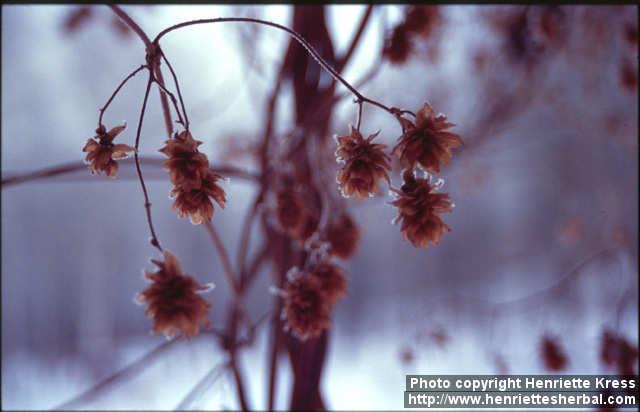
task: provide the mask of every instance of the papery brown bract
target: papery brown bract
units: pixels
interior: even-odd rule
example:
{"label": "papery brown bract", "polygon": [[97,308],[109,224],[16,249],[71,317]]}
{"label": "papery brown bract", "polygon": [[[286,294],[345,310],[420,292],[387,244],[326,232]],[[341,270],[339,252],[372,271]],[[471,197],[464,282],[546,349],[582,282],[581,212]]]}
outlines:
{"label": "papery brown bract", "polygon": [[201,186],[202,180],[207,174],[209,170],[208,160],[206,156],[198,151],[197,147],[203,143],[194,139],[188,131],[175,134],[174,138],[167,140],[164,147],[158,150],[169,158],[164,163],[164,167],[168,172],[172,183],[180,190],[187,191]]}
{"label": "papery brown bract", "polygon": [[413,47],[409,32],[403,24],[402,24],[395,27],[390,37],[386,41],[383,51],[383,55],[393,64],[401,64],[406,62],[412,51]]}
{"label": "papery brown bract", "polygon": [[354,196],[358,198],[363,198],[377,193],[379,189],[379,181],[383,179],[390,182],[388,173],[391,169],[390,160],[384,151],[386,145],[371,143],[378,133],[372,134],[365,140],[359,131],[352,127],[351,134],[337,137],[338,147],[336,154],[339,161],[343,161],[344,165],[339,169],[336,179],[344,196]]}
{"label": "papery brown bract", "polygon": [[97,135],[93,138],[88,139],[87,142],[83,148],[83,152],[87,153],[85,160],[89,165],[89,169],[93,175],[102,172],[111,177],[117,176],[118,166],[116,160],[127,157],[129,152],[135,152],[134,148],[125,144],[112,144],[115,137],[125,129],[125,125],[113,127],[108,133],[102,125],[96,131]]}
{"label": "papery brown bract", "polygon": [[426,247],[429,243],[438,244],[442,235],[451,229],[441,220],[439,214],[452,211],[452,205],[449,195],[445,193],[436,193],[427,179],[416,178],[412,171],[407,170],[403,175],[404,182],[400,190],[391,189],[397,194],[397,199],[390,204],[398,208],[399,213],[394,222],[401,222],[401,230],[405,239],[409,240],[415,247]]}
{"label": "papery brown bract", "polygon": [[301,340],[318,337],[321,333],[329,327],[330,323],[329,312],[330,314],[330,306],[323,291],[321,282],[318,278],[307,273],[302,273],[295,276],[291,279],[287,279],[283,289],[283,293],[284,303],[281,316],[285,323],[285,327]]}
{"label": "papery brown bract", "polygon": [[568,364],[568,360],[566,355],[560,346],[558,342],[549,336],[546,336],[542,339],[540,347],[542,360],[544,365],[547,370],[556,372],[564,370]]}
{"label": "papery brown bract", "polygon": [[225,205],[226,197],[224,190],[216,182],[222,177],[209,169],[206,175],[202,178],[200,187],[187,190],[183,190],[179,187],[175,187],[170,194],[174,199],[173,208],[177,210],[179,217],[183,217],[188,216],[192,224],[197,225],[211,220],[214,213],[214,207],[211,198],[215,200],[222,209]]}
{"label": "papery brown bract", "polygon": [[299,193],[292,188],[286,188],[276,193],[276,212],[278,220],[283,230],[284,230],[291,235],[295,235],[300,229],[304,222],[304,208],[302,200]]}
{"label": "papery brown bract", "polygon": [[145,271],[145,275],[152,283],[137,296],[138,303],[149,305],[145,313],[153,320],[153,332],[162,333],[169,338],[178,335],[182,335],[188,338],[198,334],[201,326],[209,327],[208,310],[211,305],[197,293],[209,290],[210,287],[201,285],[194,279],[182,273],[179,263],[176,257],[168,251],[164,251],[164,261],[151,260],[159,269],[155,272]]}
{"label": "papery brown bract", "polygon": [[441,21],[441,16],[439,7],[436,5],[413,5],[408,8],[406,13],[404,25],[408,31],[423,37],[428,37],[434,30]]}
{"label": "papery brown bract", "polygon": [[187,130],[175,134],[174,138],[167,140],[165,146],[159,150],[169,158],[164,163],[165,169],[169,172],[170,179],[174,186],[171,192],[171,197],[175,199],[173,206],[181,217],[189,216],[191,224],[200,224],[212,219],[214,212],[214,208],[211,198],[223,209],[226,202],[226,194],[217,182],[223,177],[209,169],[207,156],[197,150],[202,141],[195,140]]}
{"label": "papery brown bract", "polygon": [[349,214],[343,213],[336,218],[330,221],[327,227],[325,236],[326,240],[329,244],[329,248],[328,252],[333,255],[343,259],[349,259],[356,252],[360,237],[360,232],[358,227]]}
{"label": "papery brown bract", "polygon": [[639,355],[638,348],[635,347],[622,336],[608,329],[604,329],[601,338],[600,355],[600,359],[603,364],[611,367],[615,367],[619,375],[632,375],[636,373],[636,368]]}
{"label": "papery brown bract", "polygon": [[398,157],[404,166],[412,168],[417,164],[430,173],[439,173],[441,164],[447,164],[452,156],[452,150],[462,145],[462,141],[458,135],[447,130],[455,125],[448,122],[445,115],[436,115],[429,104],[425,103],[417,113],[415,123],[400,117],[403,128],[403,133],[400,138],[392,153]]}
{"label": "papery brown bract", "polygon": [[347,284],[346,275],[343,269],[328,261],[324,261],[315,265],[309,272],[312,276],[317,278],[320,283],[319,287],[321,291],[325,296],[326,301],[329,305],[333,305],[338,302],[341,298],[345,296],[347,289]]}

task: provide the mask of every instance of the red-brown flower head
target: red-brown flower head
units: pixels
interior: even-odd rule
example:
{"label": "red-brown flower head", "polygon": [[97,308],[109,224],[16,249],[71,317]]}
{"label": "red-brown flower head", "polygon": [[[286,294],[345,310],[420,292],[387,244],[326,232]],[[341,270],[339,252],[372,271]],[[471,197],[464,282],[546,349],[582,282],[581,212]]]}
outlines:
{"label": "red-brown flower head", "polygon": [[400,24],[393,29],[391,36],[387,38],[383,51],[383,55],[393,64],[401,64],[406,62],[412,51],[413,47],[413,43],[408,30],[404,24]]}
{"label": "red-brown flower head", "polygon": [[343,269],[334,264],[329,261],[322,261],[317,264],[309,271],[310,275],[318,279],[321,292],[324,294],[326,302],[331,306],[338,302],[346,294],[347,288],[347,284],[346,275]]}
{"label": "red-brown flower head", "polygon": [[371,135],[365,140],[357,129],[352,128],[351,134],[337,137],[338,147],[336,154],[338,160],[345,163],[337,174],[337,181],[344,196],[353,196],[360,198],[371,196],[378,192],[380,178],[390,182],[388,173],[391,169],[389,157],[384,152],[386,146],[382,144],[375,144],[371,141],[376,137],[377,133]]}
{"label": "red-brown flower head", "polygon": [[326,240],[329,244],[329,248],[328,252],[333,255],[345,259],[350,258],[356,251],[360,237],[360,232],[358,227],[349,214],[343,213],[328,223],[325,236]]}
{"label": "red-brown flower head", "polygon": [[174,187],[170,195],[174,198],[173,208],[177,210],[179,217],[183,217],[188,216],[192,224],[197,225],[212,219],[214,212],[214,207],[211,199],[212,197],[221,208],[225,208],[226,196],[224,190],[216,183],[222,177],[208,168],[207,172],[200,181],[200,187],[188,190],[184,190],[179,186]]}
{"label": "red-brown flower head", "polygon": [[175,199],[173,206],[181,217],[189,216],[192,224],[199,224],[212,219],[214,208],[211,198],[223,209],[226,201],[226,195],[224,191],[217,183],[222,177],[210,169],[206,155],[198,151],[198,147],[202,142],[194,139],[187,130],[175,134],[174,138],[167,140],[165,146],[159,150],[169,158],[163,163],[174,186],[171,192],[171,197]]}
{"label": "red-brown flower head", "polygon": [[87,142],[83,148],[83,152],[87,152],[85,160],[89,163],[89,168],[92,174],[103,172],[108,176],[113,177],[117,176],[118,166],[116,160],[127,157],[129,153],[135,151],[135,149],[125,144],[113,144],[114,138],[125,129],[126,125],[121,125],[113,128],[107,132],[103,125],[96,129],[97,135],[93,138],[88,139]]}
{"label": "red-brown flower head", "polygon": [[197,149],[202,142],[194,139],[188,131],[184,131],[175,135],[173,139],[167,140],[164,147],[159,150],[169,158],[164,163],[165,168],[168,172],[172,183],[181,190],[187,191],[195,188],[199,188],[202,180],[208,172],[209,168],[207,157]]}
{"label": "red-brown flower head", "polygon": [[197,293],[209,290],[211,286],[200,285],[196,280],[182,273],[179,263],[176,257],[168,251],[164,251],[164,261],[151,260],[159,269],[155,272],[145,271],[145,277],[152,282],[149,286],[138,295],[137,299],[139,303],[149,305],[145,313],[153,320],[153,333],[162,333],[169,338],[179,334],[188,338],[199,334],[200,326],[209,327],[208,312],[210,304]]}
{"label": "red-brown flower head", "polygon": [[606,328],[603,332],[601,339],[600,358],[603,364],[608,366],[615,367],[619,375],[634,375],[637,369],[639,353],[638,348],[632,344],[622,336]]}
{"label": "red-brown flower head", "polygon": [[405,239],[409,240],[415,247],[426,247],[429,243],[438,244],[442,235],[451,229],[441,220],[439,214],[452,211],[452,203],[448,193],[438,193],[434,191],[435,187],[430,183],[429,179],[416,178],[412,171],[406,170],[403,175],[404,182],[400,190],[391,189],[397,194],[397,199],[390,204],[397,207],[399,212],[394,222],[401,222],[401,230]]}
{"label": "red-brown flower head", "polygon": [[566,368],[568,361],[566,355],[560,346],[555,340],[548,336],[546,336],[542,339],[540,347],[543,363],[546,369],[552,371],[560,371]]}
{"label": "red-brown flower head", "polygon": [[292,236],[299,232],[304,222],[304,208],[303,201],[299,193],[291,187],[289,187],[279,191],[276,195],[276,212],[278,220],[282,228],[283,229]]}
{"label": "red-brown flower head", "polygon": [[436,5],[412,5],[407,10],[404,24],[407,30],[420,36],[427,38],[441,22],[441,16],[439,7]]}
{"label": "red-brown flower head", "polygon": [[402,164],[409,168],[413,168],[417,163],[425,170],[431,173],[439,173],[441,164],[447,164],[452,156],[452,150],[458,147],[463,143],[459,136],[447,130],[455,125],[448,122],[445,115],[436,115],[429,104],[425,103],[417,113],[415,123],[400,117],[404,133],[400,137],[397,145],[393,150],[393,154],[399,157]]}
{"label": "red-brown flower head", "polygon": [[285,283],[283,290],[284,305],[282,311],[281,316],[285,323],[285,328],[293,333],[297,337],[302,340],[318,337],[330,324],[330,305],[322,288],[322,283],[319,278],[308,273],[296,273],[289,277]]}

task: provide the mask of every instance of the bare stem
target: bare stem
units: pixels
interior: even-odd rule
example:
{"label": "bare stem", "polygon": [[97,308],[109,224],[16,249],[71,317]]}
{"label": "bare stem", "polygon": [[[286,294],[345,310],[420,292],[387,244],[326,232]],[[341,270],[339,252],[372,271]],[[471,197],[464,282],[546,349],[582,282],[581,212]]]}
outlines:
{"label": "bare stem", "polygon": [[169,96],[174,106],[174,108],[178,117],[178,122],[184,126],[185,126],[185,122],[184,122],[179,109],[178,110],[177,101],[174,95],[170,91],[166,89],[164,85],[162,84],[154,77],[154,81],[159,88],[165,93]]}
{"label": "bare stem", "polygon": [[99,114],[98,126],[102,126],[102,121],[105,110],[106,110],[118,93],[127,82],[139,72],[147,66],[142,65],[132,72],[122,81],[109,98],[103,107],[99,109],[100,115]]}
{"label": "bare stem", "polygon": [[153,80],[152,73],[150,71],[146,89],[140,114],[136,136],[134,157],[135,161],[136,169],[143,192],[145,201],[144,205],[146,212],[147,220],[151,235],[151,244],[161,252],[163,252],[163,250],[156,235],[153,224],[151,214],[151,205],[141,169],[138,153],[139,143],[143,121],[150,90]]}
{"label": "bare stem", "polygon": [[187,112],[185,107],[183,98],[181,92],[176,74],[172,66],[163,51],[159,49],[162,57],[165,61],[172,75],[178,96],[181,106],[185,121],[183,124],[186,130],[189,130],[189,122]]}
{"label": "bare stem", "polygon": [[358,106],[358,111],[357,124],[356,128],[358,132],[360,131],[361,121],[362,119],[363,105],[361,101],[359,101],[357,102]]}
{"label": "bare stem", "polygon": [[236,296],[240,295],[239,294],[239,288],[231,267],[229,256],[219,236],[212,223],[207,220],[204,224],[205,228],[209,234],[213,242],[217,252],[222,262],[223,267],[223,271],[226,277],[228,282]]}
{"label": "bare stem", "polygon": [[[169,106],[166,93],[160,89],[159,92],[165,123],[165,125],[168,137],[170,139],[173,133],[173,125],[171,121]],[[154,75],[159,85],[164,87],[165,85],[159,61],[155,65],[153,69]]]}

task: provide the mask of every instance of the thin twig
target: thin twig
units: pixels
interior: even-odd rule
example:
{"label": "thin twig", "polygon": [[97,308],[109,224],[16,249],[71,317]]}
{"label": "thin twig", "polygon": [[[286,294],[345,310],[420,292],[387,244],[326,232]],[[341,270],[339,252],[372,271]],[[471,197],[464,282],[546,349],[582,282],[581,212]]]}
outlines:
{"label": "thin twig", "polygon": [[144,205],[146,210],[147,220],[151,235],[151,244],[155,247],[162,253],[163,251],[155,232],[151,215],[151,205],[141,169],[138,155],[139,143],[141,134],[141,130],[147,103],[151,86],[153,81],[151,72],[150,72],[140,114],[136,135],[134,156],[136,169],[143,192],[145,201]]}
{"label": "thin twig", "polygon": [[240,369],[237,362],[235,348],[230,351],[231,358],[230,365],[235,379],[238,396],[242,411],[247,411],[250,409],[247,402],[245,393],[246,393],[244,382]]}
{"label": "thin twig", "polygon": [[186,130],[189,130],[189,122],[187,113],[177,77],[173,68],[163,51],[159,49],[162,57],[165,61],[172,75],[178,96],[181,106],[185,121],[183,124]]}
{"label": "thin twig", "polygon": [[210,221],[205,221],[203,225],[209,234],[213,242],[216,249],[217,253],[220,258],[222,262],[223,270],[228,282],[232,289],[235,295],[239,295],[239,288],[233,272],[228,254],[218,234],[213,225]]}
{"label": "thin twig", "polygon": [[[159,89],[159,93],[160,97],[163,114],[164,115],[165,125],[168,137],[170,140],[173,133],[173,125],[171,119],[170,113],[169,106],[166,93],[163,90]],[[158,60],[153,69],[154,75],[158,83],[164,87],[165,83],[160,66],[160,62]]]}
{"label": "thin twig", "polygon": [[216,365],[199,380],[196,384],[179,403],[174,409],[178,411],[186,410],[191,407],[193,403],[199,399],[205,391],[209,389],[222,375],[229,365],[225,363]]}
{"label": "thin twig", "polygon": [[174,106],[174,108],[178,117],[178,123],[182,124],[186,129],[185,123],[182,116],[180,111],[177,105],[177,101],[173,93],[166,89],[164,85],[162,84],[154,77],[154,82],[164,93],[168,94]]}
{"label": "thin twig", "polygon": [[106,110],[118,93],[127,82],[139,72],[147,66],[142,64],[141,66],[129,74],[119,85],[102,108],[99,109],[99,113],[100,111],[98,122],[98,126],[102,126],[102,121],[105,110]]}
{"label": "thin twig", "polygon": [[67,410],[78,407],[90,401],[107,389],[116,383],[121,383],[128,378],[140,372],[150,366],[154,360],[158,358],[163,353],[177,342],[177,338],[163,343],[148,353],[119,370],[113,374],[94,385],[80,394],[58,406],[52,409],[57,410]]}

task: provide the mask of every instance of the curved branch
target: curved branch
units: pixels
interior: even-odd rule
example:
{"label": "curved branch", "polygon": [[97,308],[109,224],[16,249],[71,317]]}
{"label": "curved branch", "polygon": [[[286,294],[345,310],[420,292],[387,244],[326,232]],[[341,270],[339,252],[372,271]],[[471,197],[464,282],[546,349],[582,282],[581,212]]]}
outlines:
{"label": "curved branch", "polygon": [[322,68],[326,71],[338,82],[347,88],[358,100],[378,107],[396,116],[400,114],[407,113],[412,114],[412,112],[399,110],[395,108],[389,107],[375,100],[368,98],[362,94],[348,82],[333,68],[323,59],[320,55],[301,35],[285,26],[273,22],[252,18],[230,17],[226,18],[200,19],[184,22],[171,26],[163,30],[154,38],[153,43],[158,43],[161,38],[172,31],[189,26],[195,25],[234,22],[238,22],[258,24],[272,27],[285,32],[298,42]]}

